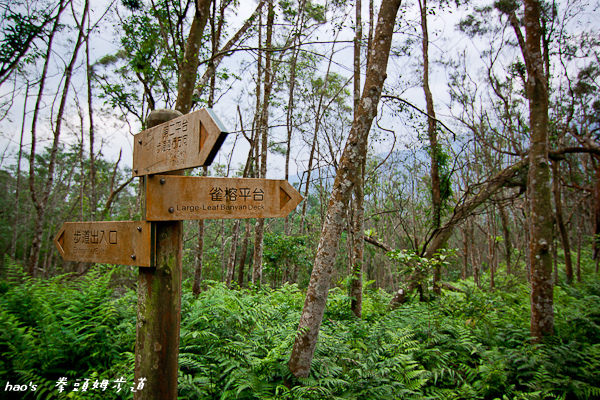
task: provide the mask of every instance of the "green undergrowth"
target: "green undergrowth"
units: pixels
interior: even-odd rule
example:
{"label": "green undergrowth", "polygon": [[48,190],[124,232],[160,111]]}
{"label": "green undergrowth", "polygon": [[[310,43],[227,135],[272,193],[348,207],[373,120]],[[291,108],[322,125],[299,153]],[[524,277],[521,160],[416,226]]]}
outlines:
{"label": "green undergrowth", "polygon": [[[422,304],[415,299],[391,312],[387,311],[388,293],[368,288],[365,293],[363,317],[360,321],[349,310],[349,297],[340,287],[331,290],[309,379],[297,379],[290,374],[287,366],[304,300],[303,292],[294,284],[275,289],[265,287],[230,291],[219,282],[206,282],[206,289],[197,297],[193,297],[186,281],[182,298],[179,392],[180,399],[557,399],[600,399],[600,280],[590,276],[587,283],[555,289],[556,335],[540,345],[531,344],[529,333],[529,297],[527,285],[512,281],[500,282],[494,291],[480,290],[470,281],[453,283],[463,292],[445,292],[438,298]],[[0,282],[0,398],[12,399],[99,398],[127,399],[132,397],[136,300],[134,291],[115,290],[110,267],[102,266],[82,277],[70,276],[32,281],[13,262],[8,280]],[[107,390],[72,391],[72,386],[60,394],[55,386],[60,377],[66,377],[70,383],[86,379],[111,382]],[[7,385],[36,385],[36,391],[10,392],[5,390]],[[130,384],[117,393],[112,382],[122,377]]]}

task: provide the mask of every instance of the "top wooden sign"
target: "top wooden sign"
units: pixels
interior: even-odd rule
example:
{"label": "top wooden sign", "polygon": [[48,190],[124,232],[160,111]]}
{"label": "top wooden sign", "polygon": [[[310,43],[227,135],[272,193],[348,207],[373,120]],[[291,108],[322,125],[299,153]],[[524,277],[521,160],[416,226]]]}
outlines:
{"label": "top wooden sign", "polygon": [[133,176],[142,176],[180,170],[202,166],[210,165],[224,141],[228,133],[218,118],[211,109],[204,108],[164,123],[155,127],[145,130],[134,136],[133,165]]}

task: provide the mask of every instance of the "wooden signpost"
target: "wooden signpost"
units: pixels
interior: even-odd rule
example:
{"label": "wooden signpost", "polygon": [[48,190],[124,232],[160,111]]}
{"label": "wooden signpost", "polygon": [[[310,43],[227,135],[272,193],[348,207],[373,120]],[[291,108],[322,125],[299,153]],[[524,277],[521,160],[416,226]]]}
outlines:
{"label": "wooden signpost", "polygon": [[108,222],[70,222],[64,223],[54,240],[55,245],[63,258],[68,261],[78,261],[98,263],[106,263],[150,267],[152,254],[151,224],[144,221],[112,221]]}
{"label": "wooden signpost", "polygon": [[133,175],[141,178],[141,186],[145,188],[145,221],[88,222],[64,223],[53,241],[65,260],[132,265],[139,266],[137,322],[135,357],[135,379],[145,378],[145,390],[134,392],[134,399],[176,400],[177,396],[178,359],[181,310],[181,285],[183,240],[182,235],[182,220],[285,217],[302,201],[302,196],[285,180],[234,178],[190,177],[180,176],[183,169],[210,165],[225,139],[228,133],[211,109],[202,109],[185,115],[172,110],[156,110],[149,115],[148,129],[134,136]]}
{"label": "wooden signpost", "polygon": [[141,176],[210,165],[225,139],[228,133],[212,110],[205,108],[179,117],[146,130],[134,136],[133,171],[133,176]]}
{"label": "wooden signpost", "polygon": [[146,186],[146,219],[150,221],[247,218],[285,217],[301,202],[302,197],[286,180],[277,180],[241,178],[192,177],[161,175],[155,175],[147,179]]}

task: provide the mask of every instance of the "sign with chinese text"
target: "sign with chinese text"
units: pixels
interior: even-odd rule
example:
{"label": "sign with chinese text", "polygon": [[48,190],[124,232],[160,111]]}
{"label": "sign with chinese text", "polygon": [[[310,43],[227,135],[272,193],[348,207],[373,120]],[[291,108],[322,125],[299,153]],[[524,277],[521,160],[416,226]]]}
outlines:
{"label": "sign with chinese text", "polygon": [[147,267],[151,266],[151,224],[144,221],[112,221],[108,222],[66,222],[53,240],[64,260],[73,261],[119,264]]}
{"label": "sign with chinese text", "polygon": [[302,200],[302,196],[285,180],[238,178],[191,177],[167,175],[155,175],[147,178],[146,189],[146,221],[214,219],[286,217]]}
{"label": "sign with chinese text", "polygon": [[133,163],[133,176],[139,176],[186,169],[211,164],[227,135],[227,131],[211,109],[204,108],[143,131],[134,136]]}

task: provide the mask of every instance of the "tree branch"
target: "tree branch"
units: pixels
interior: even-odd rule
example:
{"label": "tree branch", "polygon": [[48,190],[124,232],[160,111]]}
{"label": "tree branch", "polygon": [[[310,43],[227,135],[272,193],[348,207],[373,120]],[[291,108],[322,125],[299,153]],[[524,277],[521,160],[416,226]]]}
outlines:
{"label": "tree branch", "polygon": [[435,117],[430,115],[416,106],[406,100],[396,96],[390,95],[382,95],[381,98],[383,99],[387,98],[399,101],[409,106],[424,115],[433,120],[434,120],[441,125],[448,131],[453,134],[453,139],[456,140],[456,133],[441,121]]}

